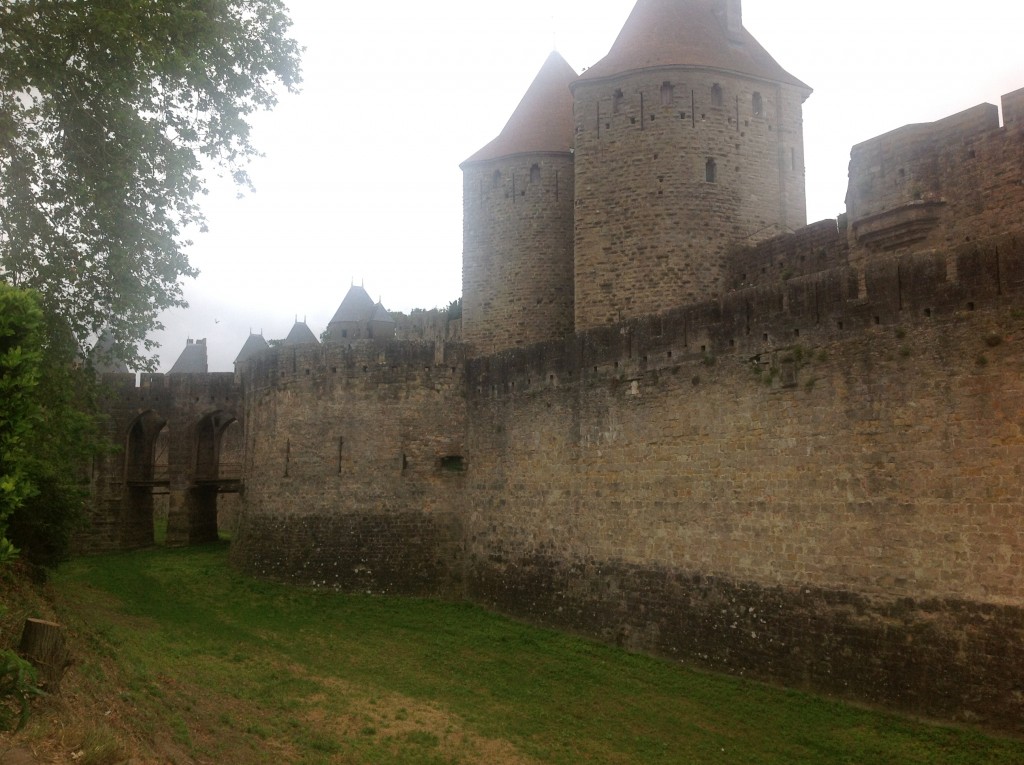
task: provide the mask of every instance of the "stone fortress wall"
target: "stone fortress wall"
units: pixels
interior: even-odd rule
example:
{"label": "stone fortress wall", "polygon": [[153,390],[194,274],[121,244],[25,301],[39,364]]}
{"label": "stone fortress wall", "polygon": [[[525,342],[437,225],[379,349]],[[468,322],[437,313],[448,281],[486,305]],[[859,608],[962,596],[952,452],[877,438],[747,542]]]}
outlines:
{"label": "stone fortress wall", "polygon": [[[252,351],[225,384],[237,406],[205,401],[199,375],[171,382],[190,440],[176,448],[184,471],[168,480],[188,518],[209,518],[203,469],[233,418],[243,423],[242,510],[231,559],[249,573],[301,584],[350,590],[466,598],[514,615],[693,664],[1024,733],[1024,227],[1024,90],[1004,96],[1002,127],[995,106],[980,106],[936,123],[909,126],[853,147],[846,215],[804,227],[801,104],[810,89],[784,72],[742,27],[738,0],[640,0],[608,57],[567,87],[565,62],[553,53],[500,137],[466,161],[464,284],[461,330],[446,311],[392,322],[396,338],[319,342],[305,326],[306,342]],[[163,419],[142,392],[125,390],[115,429],[149,456]],[[145,480],[125,488],[129,459],[102,491],[145,493]],[[96,538],[141,540],[101,521]],[[671,58],[683,34],[688,62]],[[384,311],[357,288],[368,312]],[[107,520],[125,505],[111,499]]]}
{"label": "stone fortress wall", "polygon": [[594,83],[581,82],[575,87],[577,197],[575,211],[576,274],[575,285],[576,329],[584,329],[662,310],[665,306],[694,302],[723,293],[728,254],[736,242],[753,243],[804,225],[805,215],[801,106],[808,89],[709,72],[658,70]]}
{"label": "stone fortress wall", "polygon": [[[75,550],[94,552],[139,548],[154,543],[154,509],[166,514],[168,544],[192,544],[218,539],[218,494],[237,492],[241,474],[242,447],[240,429],[242,410],[240,389],[233,373],[203,373],[175,374],[104,374],[102,389],[107,432],[114,449],[96,459],[91,467],[92,503],[88,526],[75,538]],[[233,498],[221,497],[221,510],[232,503]]]}
{"label": "stone fortress wall", "polygon": [[461,533],[458,529],[464,510],[466,409],[461,392],[465,371],[461,346],[397,340],[384,343],[327,344],[273,349],[253,360],[244,375],[246,449],[244,508],[232,554],[237,565],[251,573],[301,583],[367,591],[421,594],[460,593]]}
{"label": "stone fortress wall", "polygon": [[[731,252],[722,296],[522,348],[477,356],[461,345],[398,343],[272,349],[246,373],[246,514],[232,556],[246,570],[295,582],[352,589],[465,597],[515,615],[697,664],[954,719],[971,720],[1019,731],[1024,710],[1018,679],[1024,675],[1024,360],[1024,226],[1006,210],[1024,210],[1024,125],[980,123],[965,133],[960,116],[915,130],[933,137],[926,150],[897,131],[855,148],[850,189],[877,187],[882,200],[862,194],[863,209]],[[858,223],[923,201],[888,191],[873,156],[887,156],[887,178],[928,186],[935,219],[921,237],[920,218],[895,216],[860,239]],[[960,224],[965,167],[989,181],[967,227]],[[1011,115],[1023,91],[1005,97],[1004,112]]]}

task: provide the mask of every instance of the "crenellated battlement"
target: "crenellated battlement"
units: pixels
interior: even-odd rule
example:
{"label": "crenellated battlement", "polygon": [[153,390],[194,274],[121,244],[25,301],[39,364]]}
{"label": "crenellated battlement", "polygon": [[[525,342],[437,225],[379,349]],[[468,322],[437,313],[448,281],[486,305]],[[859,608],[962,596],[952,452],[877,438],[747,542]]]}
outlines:
{"label": "crenellated battlement", "polygon": [[100,471],[109,504],[103,542],[138,541],[151,509],[157,432],[181,433],[168,483],[184,517],[209,519],[222,434],[237,417],[244,420],[243,511],[232,549],[234,563],[250,573],[306,585],[465,598],[513,615],[722,671],[796,684],[864,701],[1023,732],[1024,558],[1024,414],[1024,89],[1002,97],[1003,122],[987,103],[932,123],[907,126],[852,147],[846,214],[804,227],[802,105],[811,90],[779,67],[744,29],[739,0],[640,0],[608,56],[580,77],[554,53],[499,136],[464,163],[464,340],[453,309],[394,319],[355,284],[332,320],[332,341],[322,344],[303,322],[276,348],[251,335],[231,375],[128,375],[109,382],[113,431],[133,456]]}
{"label": "crenellated battlement", "polygon": [[853,262],[884,252],[899,252],[946,247],[998,234],[1017,225],[1013,219],[1024,203],[1024,162],[1019,149],[1024,136],[1024,121],[1020,120],[1024,90],[1003,96],[1004,124],[1001,128],[996,105],[982,104],[933,123],[909,125],[857,145],[852,149],[847,200],[851,254]]}
{"label": "crenellated battlement", "polygon": [[[811,347],[848,339],[881,326],[890,327],[940,321],[1020,302],[1024,291],[1024,232],[963,244],[946,253],[929,252],[879,258],[865,263],[860,271],[850,266],[814,270],[814,254],[826,262],[841,247],[835,222],[824,221],[802,232],[765,243],[744,255],[750,264],[762,263],[773,272],[774,282],[735,290],[717,300],[579,333],[574,337],[469,360],[468,369],[469,395],[482,396],[510,395],[608,380],[624,381],[649,372],[678,372],[682,365],[694,368],[733,356],[744,363],[795,346]],[[804,263],[805,275],[780,275],[788,266]]]}
{"label": "crenellated battlement", "polygon": [[415,340],[393,340],[381,341],[363,340],[350,343],[329,343],[277,347],[261,352],[245,363],[242,373],[249,390],[256,391],[273,388],[280,389],[306,383],[315,387],[333,378],[347,383],[358,380],[370,385],[383,385],[395,383],[453,387],[462,379],[466,348],[462,344]]}

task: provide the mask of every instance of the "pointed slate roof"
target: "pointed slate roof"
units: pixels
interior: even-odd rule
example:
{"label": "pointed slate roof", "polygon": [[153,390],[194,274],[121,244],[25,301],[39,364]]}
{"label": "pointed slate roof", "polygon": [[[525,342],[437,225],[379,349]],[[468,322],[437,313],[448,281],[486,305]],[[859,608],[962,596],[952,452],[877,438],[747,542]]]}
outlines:
{"label": "pointed slate roof", "polygon": [[193,340],[189,339],[185,348],[167,374],[206,374],[208,370],[206,339]]}
{"label": "pointed slate roof", "polygon": [[262,334],[253,334],[251,332],[234,362],[235,365],[246,361],[260,352],[269,348],[269,345]]}
{"label": "pointed slate roof", "polygon": [[342,322],[360,322],[369,321],[375,312],[376,306],[371,297],[362,286],[353,285],[348,292],[331,320],[330,324]]}
{"label": "pointed slate roof", "polygon": [[372,322],[379,323],[387,323],[394,324],[396,323],[394,319],[384,307],[382,302],[378,302],[375,307],[375,311],[371,319]]}
{"label": "pointed slate roof", "polygon": [[577,74],[557,51],[550,54],[500,134],[493,140],[466,160],[465,164],[521,154],[548,153],[569,153],[573,145],[574,127],[572,100],[570,86],[577,78]]}
{"label": "pointed slate roof", "polygon": [[319,340],[305,322],[296,321],[282,345],[289,346],[314,343],[319,345]]}
{"label": "pointed slate roof", "polygon": [[579,81],[597,80],[637,70],[662,67],[688,66],[715,69],[793,85],[811,91],[807,85],[784,70],[745,28],[731,38],[727,30],[723,0],[638,0],[608,54],[580,76]]}
{"label": "pointed slate roof", "polygon": [[88,357],[93,361],[93,369],[100,374],[127,374],[131,372],[126,363],[115,355],[114,342],[114,337],[108,329],[104,329],[100,334]]}

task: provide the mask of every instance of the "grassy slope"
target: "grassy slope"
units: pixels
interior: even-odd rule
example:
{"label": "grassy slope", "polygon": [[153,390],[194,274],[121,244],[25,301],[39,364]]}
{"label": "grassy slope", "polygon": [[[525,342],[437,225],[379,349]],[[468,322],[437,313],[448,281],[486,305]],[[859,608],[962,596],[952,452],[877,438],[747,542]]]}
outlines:
{"label": "grassy slope", "polygon": [[[68,679],[71,695],[93,708],[91,719],[77,718],[78,738],[64,744],[85,752],[85,765],[116,763],[130,749],[151,762],[282,763],[728,763],[1024,763],[1024,742],[993,739],[976,732],[933,726],[738,679],[708,675],[550,631],[528,627],[468,605],[304,591],[245,579],[227,567],[225,546],[202,549],[163,550],[79,560],[63,568],[53,584],[59,613],[79,646],[80,661]],[[36,727],[21,735],[31,741],[69,709],[67,701],[41,713]],[[83,741],[91,736],[100,743],[92,753]]]}

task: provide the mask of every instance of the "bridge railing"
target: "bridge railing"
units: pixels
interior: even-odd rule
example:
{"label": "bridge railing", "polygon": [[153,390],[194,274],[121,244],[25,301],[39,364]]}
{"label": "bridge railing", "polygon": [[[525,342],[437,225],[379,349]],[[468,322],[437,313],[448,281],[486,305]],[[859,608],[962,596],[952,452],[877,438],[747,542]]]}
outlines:
{"label": "bridge railing", "polygon": [[[141,486],[164,485],[170,482],[170,470],[168,466],[137,466],[126,469],[125,479],[127,484]],[[242,477],[242,462],[222,462],[218,465],[209,466],[198,470],[195,476],[195,480],[201,482],[232,481],[239,481]]]}
{"label": "bridge railing", "polygon": [[155,466],[147,466],[131,466],[127,468],[125,479],[127,484],[142,485],[160,485],[169,483],[170,479],[170,471],[168,466],[159,465]]}

